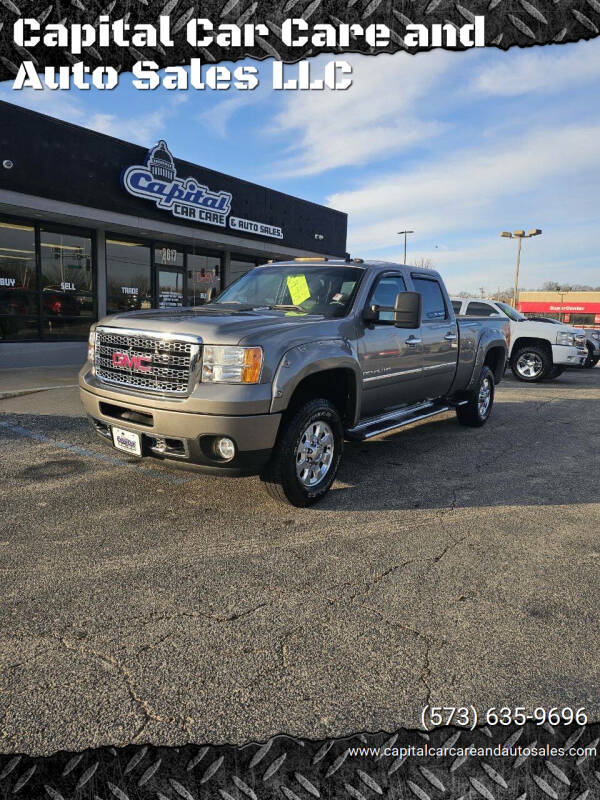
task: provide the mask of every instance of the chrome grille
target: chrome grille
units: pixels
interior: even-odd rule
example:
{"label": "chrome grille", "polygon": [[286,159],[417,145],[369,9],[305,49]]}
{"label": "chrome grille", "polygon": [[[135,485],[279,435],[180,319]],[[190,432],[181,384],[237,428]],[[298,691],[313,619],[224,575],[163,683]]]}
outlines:
{"label": "chrome grille", "polygon": [[[195,368],[200,352],[200,343],[194,341],[192,336],[189,341],[134,331],[118,332],[112,330],[96,328],[95,365],[96,376],[103,382],[118,385],[140,391],[185,396],[191,391]],[[115,364],[115,354],[126,356],[124,365]],[[136,359],[143,359],[142,364]]]}
{"label": "chrome grille", "polygon": [[577,348],[582,350],[586,350],[586,335],[583,333],[579,334],[576,334],[574,338],[575,338],[575,344]]}

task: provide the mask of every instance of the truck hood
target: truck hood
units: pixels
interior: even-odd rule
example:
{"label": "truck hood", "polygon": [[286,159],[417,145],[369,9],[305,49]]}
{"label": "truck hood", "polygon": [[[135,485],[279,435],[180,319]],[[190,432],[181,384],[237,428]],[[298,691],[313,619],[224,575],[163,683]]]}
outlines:
{"label": "truck hood", "polygon": [[348,322],[347,318],[330,318],[315,314],[301,314],[297,312],[264,308],[238,307],[213,304],[194,308],[184,308],[176,311],[169,309],[159,310],[153,309],[120,313],[104,318],[97,324],[129,329],[175,335],[188,334],[199,336],[205,343],[218,344],[261,344],[261,339],[278,334],[289,334],[289,338],[311,339],[317,336],[336,336],[341,322]]}
{"label": "truck hood", "polygon": [[[582,331],[569,325],[563,324],[558,325],[553,323],[543,322],[534,320],[535,326],[535,331],[543,332],[550,339],[555,340],[558,333],[562,332],[574,334],[580,334]],[[523,322],[530,323],[533,321],[525,320]]]}

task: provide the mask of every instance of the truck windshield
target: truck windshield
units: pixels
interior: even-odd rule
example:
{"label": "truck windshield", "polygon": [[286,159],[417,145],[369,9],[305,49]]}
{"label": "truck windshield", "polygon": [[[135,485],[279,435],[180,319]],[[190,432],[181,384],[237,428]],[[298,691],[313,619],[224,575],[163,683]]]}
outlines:
{"label": "truck windshield", "polygon": [[497,302],[497,306],[513,321],[523,321],[527,319],[527,318],[515,309],[507,304],[502,302]]}
{"label": "truck windshield", "polygon": [[279,309],[290,314],[316,314],[332,317],[344,316],[349,310],[365,269],[354,267],[297,264],[299,265],[279,265],[260,267],[251,270],[224,291],[214,302],[218,304],[234,304],[245,305],[255,308],[270,308]]}

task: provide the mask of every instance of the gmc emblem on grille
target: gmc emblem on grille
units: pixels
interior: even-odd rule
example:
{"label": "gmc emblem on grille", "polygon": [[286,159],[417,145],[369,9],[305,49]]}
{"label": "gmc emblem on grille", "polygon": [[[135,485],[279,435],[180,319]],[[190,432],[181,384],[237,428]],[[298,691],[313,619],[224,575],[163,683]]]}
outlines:
{"label": "gmc emblem on grille", "polygon": [[117,368],[134,370],[142,372],[151,372],[151,358],[148,356],[141,356],[131,355],[122,352],[114,351],[112,354],[112,365]]}

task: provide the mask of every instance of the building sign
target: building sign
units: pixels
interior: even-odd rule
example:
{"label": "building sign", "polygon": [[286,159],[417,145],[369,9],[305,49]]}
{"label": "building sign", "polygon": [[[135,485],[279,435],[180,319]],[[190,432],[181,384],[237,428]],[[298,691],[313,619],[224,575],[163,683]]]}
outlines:
{"label": "building sign", "polygon": [[283,239],[283,232],[281,228],[249,220],[231,216],[229,221],[231,229],[239,230],[244,232],[258,234],[274,238]]}
{"label": "building sign", "polygon": [[555,301],[520,301],[518,304],[518,310],[522,312],[553,313],[574,313],[578,314],[593,313],[600,313],[600,302],[589,302],[585,301],[579,302],[566,302],[562,303]]}
{"label": "building sign", "polygon": [[192,177],[182,179],[177,176],[174,160],[165,140],[161,140],[149,150],[143,165],[133,165],[124,170],[121,177],[122,186],[129,194],[154,202],[157,208],[170,212],[173,216],[189,221],[230,228],[246,233],[282,239],[284,234],[281,228],[267,224],[230,216],[232,200],[232,194],[222,191],[213,191]]}

